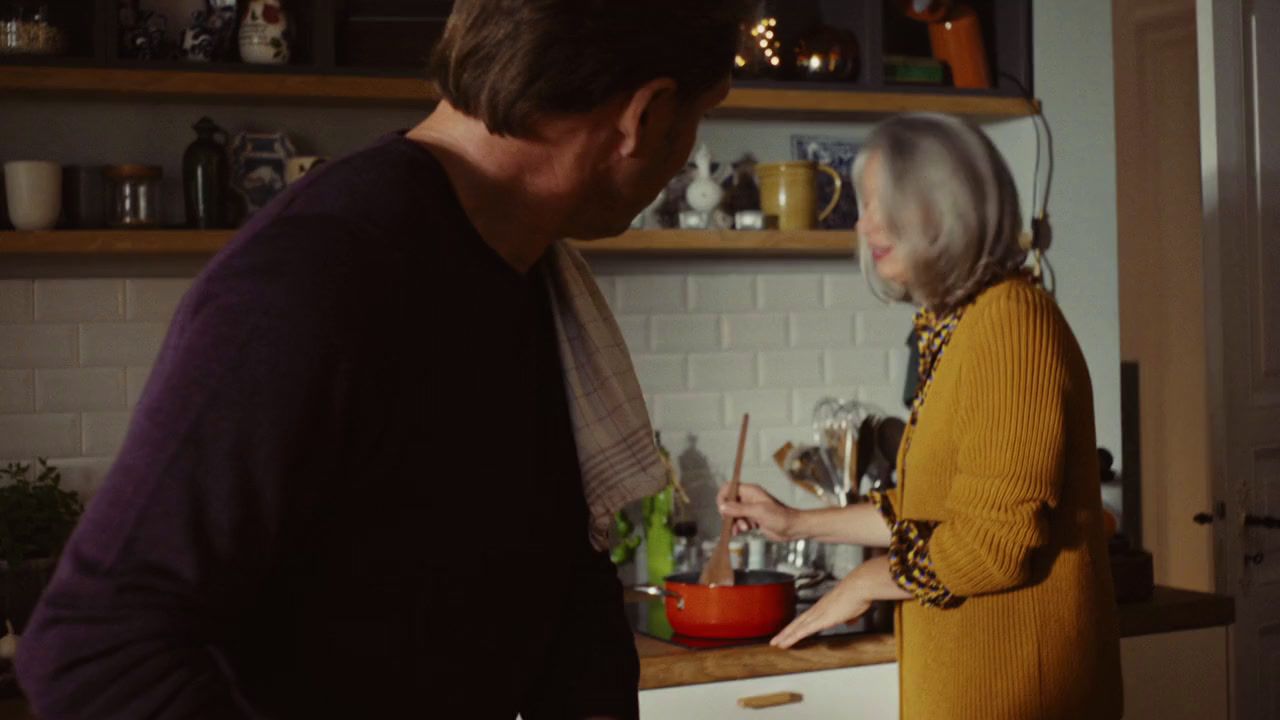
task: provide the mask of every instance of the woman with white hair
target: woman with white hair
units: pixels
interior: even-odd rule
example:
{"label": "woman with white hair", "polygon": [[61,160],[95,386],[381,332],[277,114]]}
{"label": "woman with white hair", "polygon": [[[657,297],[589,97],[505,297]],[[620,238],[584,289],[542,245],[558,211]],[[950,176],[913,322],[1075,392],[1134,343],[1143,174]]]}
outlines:
{"label": "woman with white hair", "polygon": [[784,506],[758,486],[742,486],[738,503],[721,496],[721,514],[777,540],[807,538],[889,548],[887,555],[864,563],[772,640],[779,648],[864,614],[875,600],[902,600],[895,611],[903,719],[981,718],[985,720],[1074,719],[1111,720],[1123,714],[1118,635],[1101,504],[1090,377],[1077,341],[1054,301],[1023,269],[1028,252],[1019,244],[1022,227],[1018,198],[1008,167],[987,137],[968,123],[945,115],[898,116],[877,126],[855,160],[862,266],[872,287],[882,294],[917,305],[920,380],[899,454],[897,488],[848,508],[802,511]]}

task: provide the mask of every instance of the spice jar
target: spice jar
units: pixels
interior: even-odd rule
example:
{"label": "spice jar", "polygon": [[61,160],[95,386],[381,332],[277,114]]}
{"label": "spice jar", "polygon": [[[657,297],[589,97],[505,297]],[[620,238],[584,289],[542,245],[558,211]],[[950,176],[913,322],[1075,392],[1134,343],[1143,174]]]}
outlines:
{"label": "spice jar", "polygon": [[163,172],[162,167],[131,164],[109,166],[105,168],[107,207],[107,223],[112,227],[155,227],[161,224],[161,183]]}

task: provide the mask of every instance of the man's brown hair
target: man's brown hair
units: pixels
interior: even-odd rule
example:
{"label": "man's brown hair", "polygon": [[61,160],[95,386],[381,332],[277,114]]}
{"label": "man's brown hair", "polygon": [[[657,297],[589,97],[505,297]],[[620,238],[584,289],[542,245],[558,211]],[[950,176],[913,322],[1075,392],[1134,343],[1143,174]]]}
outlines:
{"label": "man's brown hair", "polygon": [[445,100],[461,111],[483,121],[492,133],[517,136],[527,133],[532,119],[542,115],[587,112],[658,77],[673,78],[682,97],[693,98],[711,89],[730,75],[740,25],[749,9],[745,0],[457,0],[442,38],[431,56],[430,73]]}

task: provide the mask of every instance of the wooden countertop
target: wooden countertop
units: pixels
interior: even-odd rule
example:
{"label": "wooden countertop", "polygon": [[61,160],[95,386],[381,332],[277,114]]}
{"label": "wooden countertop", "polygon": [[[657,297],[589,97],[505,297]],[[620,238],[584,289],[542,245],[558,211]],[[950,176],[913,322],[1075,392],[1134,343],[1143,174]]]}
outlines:
{"label": "wooden countertop", "polygon": [[[896,661],[893,635],[869,634],[818,639],[789,650],[779,650],[763,644],[715,650],[691,650],[637,634],[635,640],[641,661],[640,689],[652,689],[739,679],[879,664]],[[1234,601],[1228,597],[1199,592],[1162,587],[1157,587],[1152,598],[1143,602],[1122,604],[1119,608],[1121,635],[1127,637],[1228,625],[1234,622]],[[22,700],[0,700],[0,720],[24,720],[30,717]]]}
{"label": "wooden countertop", "polygon": [[[871,634],[816,639],[789,650],[780,650],[764,644],[715,650],[691,650],[645,636],[636,635],[636,646],[641,659],[640,689],[650,689],[895,662],[896,646],[892,635]],[[1231,598],[1205,593],[1157,586],[1150,600],[1119,605],[1120,636],[1127,637],[1228,625],[1234,621],[1234,602]]]}

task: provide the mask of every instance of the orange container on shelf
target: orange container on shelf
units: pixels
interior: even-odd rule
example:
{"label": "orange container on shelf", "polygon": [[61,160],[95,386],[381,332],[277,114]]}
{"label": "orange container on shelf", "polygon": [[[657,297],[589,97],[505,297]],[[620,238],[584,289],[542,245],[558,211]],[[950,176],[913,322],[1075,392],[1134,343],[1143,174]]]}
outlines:
{"label": "orange container on shelf", "polygon": [[990,71],[982,35],[981,24],[976,12],[968,5],[957,5],[945,21],[928,23],[932,51],[935,58],[950,65],[954,87],[986,89],[992,86]]}

